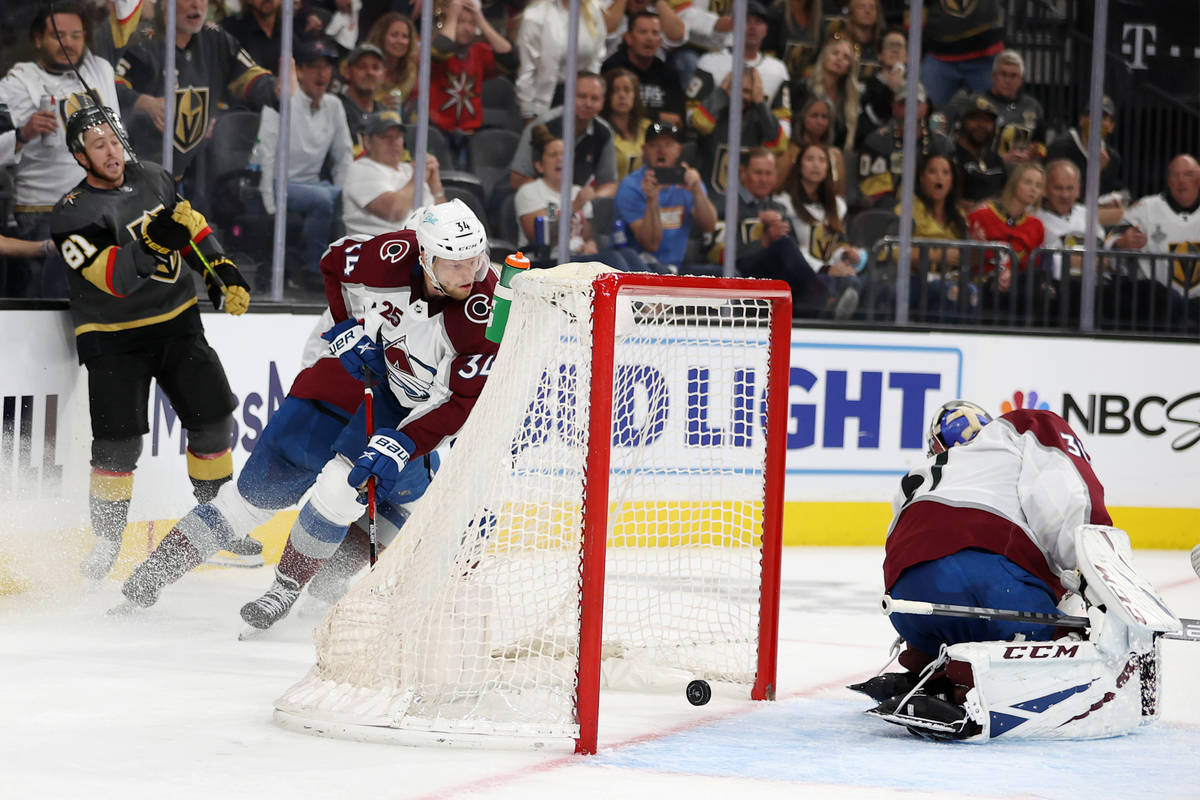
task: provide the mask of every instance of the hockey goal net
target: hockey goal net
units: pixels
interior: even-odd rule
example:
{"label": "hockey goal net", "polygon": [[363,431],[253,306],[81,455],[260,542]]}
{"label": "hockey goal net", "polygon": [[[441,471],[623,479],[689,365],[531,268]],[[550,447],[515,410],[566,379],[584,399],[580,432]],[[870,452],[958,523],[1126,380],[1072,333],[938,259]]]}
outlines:
{"label": "hockey goal net", "polygon": [[743,685],[756,700],[774,695],[788,352],[790,348],[790,293],[782,282],[615,273],[590,265],[567,265],[517,276],[504,341],[491,369],[488,384],[431,486],[394,542],[316,628],[316,666],[276,702],[277,721],[309,732],[369,740],[434,741],[472,746],[573,746],[577,752],[595,752],[601,679],[622,689],[674,682],[681,694],[689,678]]}

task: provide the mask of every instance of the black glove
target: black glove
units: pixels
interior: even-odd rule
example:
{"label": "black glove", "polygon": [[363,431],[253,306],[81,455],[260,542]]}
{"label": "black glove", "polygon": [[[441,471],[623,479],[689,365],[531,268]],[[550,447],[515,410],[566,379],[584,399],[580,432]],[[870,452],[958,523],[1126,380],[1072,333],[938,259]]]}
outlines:
{"label": "black glove", "polygon": [[[240,315],[246,311],[250,302],[250,287],[234,263],[225,256],[218,256],[210,260],[211,273],[207,268],[203,273],[204,281],[208,295],[216,310],[222,310],[232,315]],[[224,284],[224,289],[213,277],[214,271],[218,280]]]}
{"label": "black glove", "polygon": [[149,252],[164,256],[187,247],[191,241],[189,229],[172,218],[172,212],[165,210],[160,210],[154,214],[142,229],[141,240],[143,247]]}

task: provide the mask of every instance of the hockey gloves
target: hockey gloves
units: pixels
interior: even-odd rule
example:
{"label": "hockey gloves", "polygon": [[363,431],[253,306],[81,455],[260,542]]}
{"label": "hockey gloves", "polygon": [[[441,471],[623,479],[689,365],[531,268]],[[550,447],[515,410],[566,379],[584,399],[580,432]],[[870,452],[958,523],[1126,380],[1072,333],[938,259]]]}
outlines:
{"label": "hockey gloves", "polygon": [[169,256],[172,252],[184,249],[189,246],[191,239],[190,229],[172,218],[171,214],[164,210],[160,210],[150,217],[141,232],[141,245],[150,253],[162,256]]}
{"label": "hockey gloves", "polygon": [[174,221],[186,227],[193,238],[199,239],[205,231],[211,230],[204,216],[194,209],[187,200],[181,199],[176,204],[172,210],[171,217]]}
{"label": "hockey gloves", "polygon": [[[204,270],[203,277],[208,295],[216,310],[223,310],[227,313],[236,316],[243,314],[248,308],[250,301],[250,287],[234,263],[225,256],[217,256],[208,261],[212,271]],[[213,277],[213,272],[224,286],[223,288]]]}
{"label": "hockey gloves", "polygon": [[367,448],[355,462],[348,476],[348,483],[354,487],[362,487],[370,477],[375,477],[377,490],[380,496],[387,498],[393,493],[408,462],[415,445],[409,437],[394,429],[382,429],[369,439]]}
{"label": "hockey gloves", "polygon": [[364,380],[364,367],[369,368],[373,375],[378,376],[386,374],[386,363],[383,351],[368,335],[360,322],[351,318],[338,323],[322,335],[324,339],[330,342],[329,352],[338,358],[348,373],[360,380]]}

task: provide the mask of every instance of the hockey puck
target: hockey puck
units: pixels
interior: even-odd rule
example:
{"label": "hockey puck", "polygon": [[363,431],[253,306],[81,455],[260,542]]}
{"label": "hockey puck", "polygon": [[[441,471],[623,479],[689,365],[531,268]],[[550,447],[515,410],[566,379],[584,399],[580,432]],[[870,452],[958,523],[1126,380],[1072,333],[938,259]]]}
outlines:
{"label": "hockey puck", "polygon": [[696,679],[688,683],[686,690],[686,696],[689,703],[695,706],[701,706],[707,704],[711,698],[712,692],[710,685],[704,680]]}

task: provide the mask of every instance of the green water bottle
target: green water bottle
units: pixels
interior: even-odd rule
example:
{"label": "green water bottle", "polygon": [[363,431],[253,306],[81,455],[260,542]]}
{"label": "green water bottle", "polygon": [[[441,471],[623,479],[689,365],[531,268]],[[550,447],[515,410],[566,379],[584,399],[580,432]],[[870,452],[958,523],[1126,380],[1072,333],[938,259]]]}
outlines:
{"label": "green water bottle", "polygon": [[514,277],[530,267],[530,261],[519,250],[517,253],[507,256],[500,280],[495,289],[493,305],[485,335],[487,339],[497,344],[501,342],[507,322],[512,300],[511,282]]}

